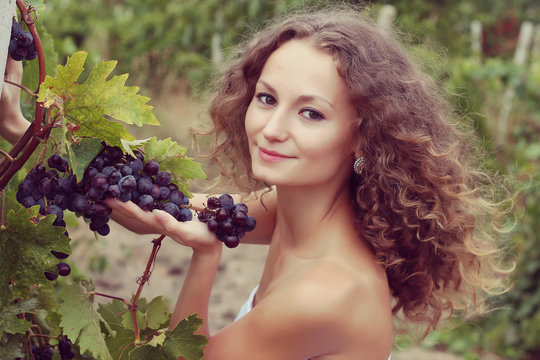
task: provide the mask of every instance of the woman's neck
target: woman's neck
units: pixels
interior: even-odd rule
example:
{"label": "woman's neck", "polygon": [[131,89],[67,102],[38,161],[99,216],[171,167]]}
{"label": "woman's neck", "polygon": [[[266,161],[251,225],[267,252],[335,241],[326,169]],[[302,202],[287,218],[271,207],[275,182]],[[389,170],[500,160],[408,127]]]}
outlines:
{"label": "woman's neck", "polygon": [[340,230],[340,225],[348,230],[353,229],[354,212],[352,208],[351,194],[349,186],[345,183],[338,187],[332,188],[326,185],[313,187],[306,186],[300,187],[291,187],[277,186],[277,217],[276,232],[279,236],[280,244],[286,247],[293,247],[299,250],[305,246],[313,248],[315,239],[326,238],[325,234],[334,233]]}

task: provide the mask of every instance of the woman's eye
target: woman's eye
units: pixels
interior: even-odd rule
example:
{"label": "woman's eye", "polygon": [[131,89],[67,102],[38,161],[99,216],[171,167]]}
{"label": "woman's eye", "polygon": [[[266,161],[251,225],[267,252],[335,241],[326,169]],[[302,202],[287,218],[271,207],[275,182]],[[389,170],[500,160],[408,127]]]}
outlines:
{"label": "woman's eye", "polygon": [[260,93],[256,95],[257,99],[262,103],[268,105],[275,105],[276,103],[276,101],[274,97],[268,94],[264,93]]}
{"label": "woman's eye", "polygon": [[324,117],[319,111],[312,109],[305,109],[300,112],[300,114],[303,116],[311,120],[320,120],[324,119]]}

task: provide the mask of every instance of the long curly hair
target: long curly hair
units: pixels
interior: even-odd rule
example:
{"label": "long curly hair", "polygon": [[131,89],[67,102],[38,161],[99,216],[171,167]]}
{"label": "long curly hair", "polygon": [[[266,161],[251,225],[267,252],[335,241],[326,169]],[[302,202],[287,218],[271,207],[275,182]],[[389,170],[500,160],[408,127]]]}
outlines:
{"label": "long curly hair", "polygon": [[347,84],[350,100],[357,110],[356,129],[356,148],[367,159],[362,174],[351,179],[358,232],[369,243],[378,262],[384,266],[394,300],[393,312],[415,322],[427,322],[426,334],[438,324],[444,314],[459,310],[481,309],[485,295],[505,289],[504,272],[499,268],[502,252],[490,234],[488,220],[493,220],[500,212],[500,207],[486,196],[486,178],[473,163],[475,146],[470,137],[455,120],[454,112],[431,78],[412,62],[406,49],[394,34],[381,29],[364,13],[348,9],[295,14],[260,31],[236,53],[217,81],[209,111],[214,125],[209,132],[216,137],[210,156],[219,166],[223,174],[228,175],[243,189],[253,189],[261,185],[253,176],[244,125],[245,113],[254,94],[255,85],[266,61],[273,51],[291,39],[304,39],[336,59],[339,73]]}

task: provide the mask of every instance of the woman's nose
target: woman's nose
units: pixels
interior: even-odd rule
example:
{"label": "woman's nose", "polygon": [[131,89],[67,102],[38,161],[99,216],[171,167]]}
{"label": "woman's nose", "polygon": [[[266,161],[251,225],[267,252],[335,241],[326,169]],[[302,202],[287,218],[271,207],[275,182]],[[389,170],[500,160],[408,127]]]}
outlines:
{"label": "woman's nose", "polygon": [[270,142],[283,142],[288,138],[289,134],[289,128],[290,122],[288,119],[288,115],[286,111],[282,109],[275,109],[267,119],[267,121],[262,131],[263,136]]}

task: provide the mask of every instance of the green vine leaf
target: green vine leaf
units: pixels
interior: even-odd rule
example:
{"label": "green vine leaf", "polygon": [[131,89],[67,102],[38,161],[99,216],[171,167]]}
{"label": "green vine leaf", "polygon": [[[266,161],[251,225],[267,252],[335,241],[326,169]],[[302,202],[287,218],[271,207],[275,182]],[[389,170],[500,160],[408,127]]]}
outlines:
{"label": "green vine leaf", "polygon": [[105,341],[104,336],[101,331],[101,324],[104,320],[94,308],[93,300],[93,296],[89,294],[78,284],[71,284],[59,290],[59,298],[63,300],[59,307],[58,312],[61,317],[60,327],[63,329],[63,333],[69,337],[74,343],[76,340],[80,348],[81,353],[88,351],[98,359],[104,359],[108,360],[112,358]]}
{"label": "green vine leaf", "polygon": [[[77,124],[81,127],[75,134],[79,137],[96,137],[106,141],[111,145],[121,145],[120,139],[134,139],[123,126],[110,120],[114,120],[139,126],[146,124],[151,125],[160,125],[152,111],[153,107],[147,104],[149,98],[138,94],[139,87],[125,85],[128,75],[124,74],[109,78],[117,63],[116,61],[104,61],[96,65],[84,83],[79,82],[79,78],[84,68],[87,52],[78,51],[68,58],[65,66],[59,65],[56,78],[48,76],[42,84],[38,96],[38,101],[43,102],[46,107],[51,107],[55,103],[61,106],[63,112],[61,116]],[[53,108],[53,116],[58,111]]]}
{"label": "green vine leaf", "polygon": [[11,359],[24,358],[25,354],[22,351],[22,345],[26,337],[20,334],[16,335],[5,335],[4,338],[5,340],[0,347],[0,359]]}
{"label": "green vine leaf", "polygon": [[166,337],[164,341],[161,337],[163,333],[159,333],[160,338],[155,341],[151,341],[145,345],[132,350],[129,354],[129,360],[135,360],[153,359],[174,360],[180,356],[183,356],[187,360],[201,360],[203,357],[203,348],[208,342],[205,336],[193,334],[202,324],[202,320],[193,314],[180,322],[173,331],[165,331]]}
{"label": "green vine leaf", "polygon": [[52,214],[46,217],[38,216],[39,205],[28,209],[21,207],[17,210],[10,210],[7,217],[9,225],[0,231],[0,262],[2,266],[0,273],[0,309],[9,302],[10,292],[26,298],[30,287],[35,284],[45,284],[50,282],[44,277],[44,271],[56,272],[56,264],[60,261],[51,254],[50,249],[70,254],[69,238],[64,235],[65,228],[51,225],[56,217]]}
{"label": "green vine leaf", "polygon": [[24,334],[29,328],[31,324],[28,320],[16,318],[18,314],[27,312],[31,312],[37,307],[39,303],[37,299],[32,298],[13,305],[0,312],[0,328],[4,333],[15,334]]}
{"label": "green vine leaf", "polygon": [[191,197],[190,186],[188,181],[197,178],[206,179],[206,176],[201,167],[201,165],[185,155],[186,149],[174,141],[170,138],[159,140],[154,136],[144,143],[145,159],[149,160],[153,159],[160,163],[160,168],[170,172],[173,182],[178,186],[181,191],[189,197]]}

